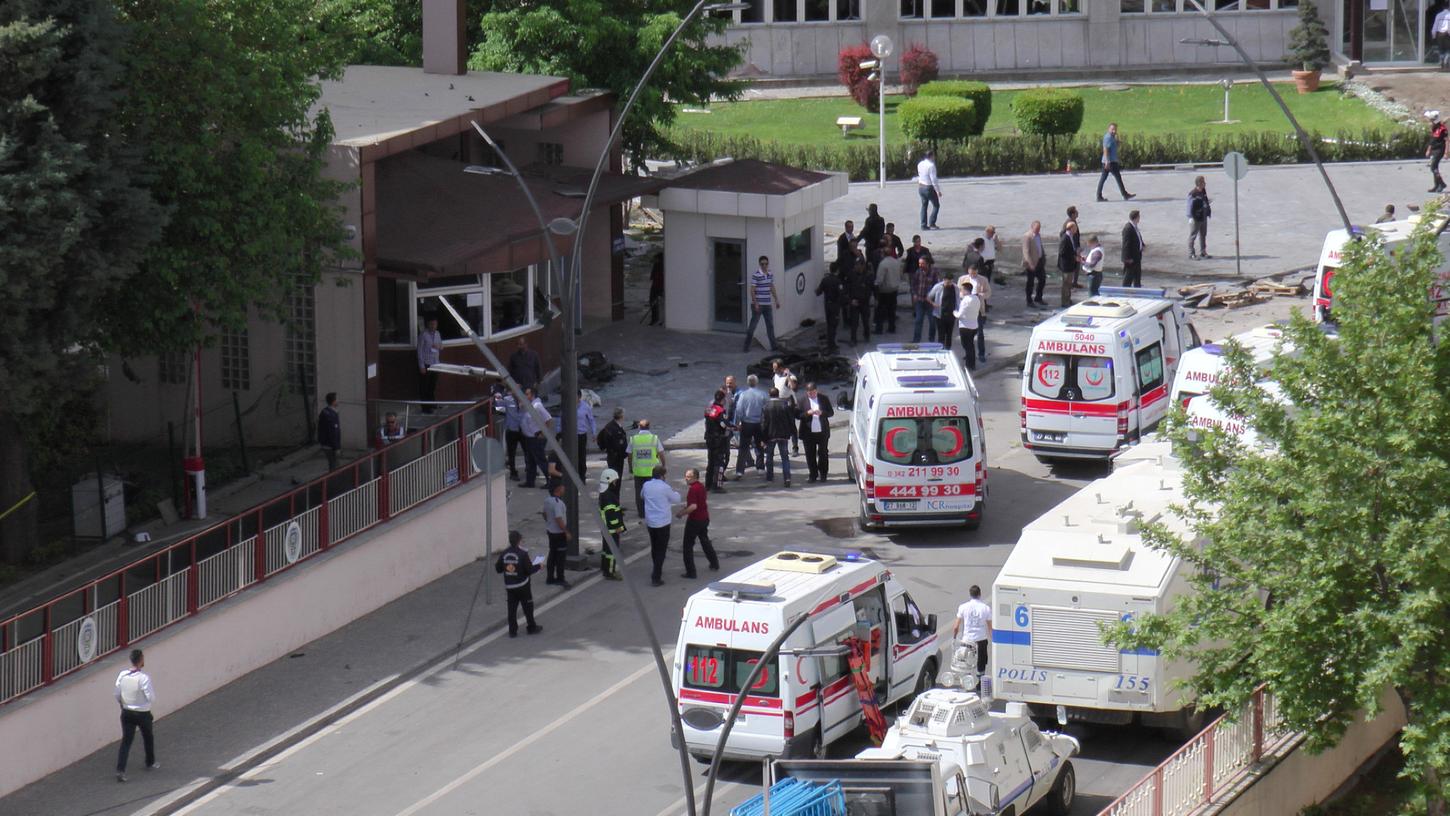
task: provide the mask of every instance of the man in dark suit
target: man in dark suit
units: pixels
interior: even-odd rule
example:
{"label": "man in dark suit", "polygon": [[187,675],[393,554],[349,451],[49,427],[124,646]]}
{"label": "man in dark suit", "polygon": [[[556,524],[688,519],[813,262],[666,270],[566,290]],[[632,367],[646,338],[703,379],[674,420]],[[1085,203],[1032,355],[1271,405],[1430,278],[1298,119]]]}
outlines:
{"label": "man in dark suit", "polygon": [[1065,307],[1072,305],[1071,294],[1082,259],[1079,249],[1078,239],[1079,235],[1076,222],[1068,221],[1061,232],[1058,253],[1058,268],[1062,276],[1062,282],[1060,306]]}
{"label": "man in dark suit", "polygon": [[810,482],[824,481],[828,478],[830,419],[835,412],[827,394],[818,392],[816,383],[806,383],[805,397],[796,405],[799,418],[799,436],[804,442],[806,459]]}
{"label": "man in dark suit", "polygon": [[1129,221],[1123,226],[1121,258],[1123,266],[1122,287],[1141,287],[1142,258],[1145,245],[1139,227],[1140,212],[1136,209],[1129,212]]}
{"label": "man in dark suit", "polygon": [[849,220],[845,222],[843,231],[838,237],[836,243],[837,263],[843,274],[854,266],[855,258],[855,243],[857,239],[854,230],[854,222]]}

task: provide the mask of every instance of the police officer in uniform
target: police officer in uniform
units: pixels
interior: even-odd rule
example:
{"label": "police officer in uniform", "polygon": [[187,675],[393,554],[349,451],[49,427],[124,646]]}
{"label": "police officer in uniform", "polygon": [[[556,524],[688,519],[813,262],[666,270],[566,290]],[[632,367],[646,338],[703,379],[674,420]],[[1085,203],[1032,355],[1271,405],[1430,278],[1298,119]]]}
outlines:
{"label": "police officer in uniform", "polygon": [[642,493],[643,486],[652,478],[655,467],[664,463],[663,446],[659,437],[650,431],[650,422],[646,419],[639,419],[637,432],[630,438],[627,453],[634,481],[637,514],[642,518],[644,514],[644,507]]}
{"label": "police officer in uniform", "polygon": [[522,533],[513,529],[509,533],[509,547],[500,554],[495,565],[496,571],[503,575],[506,592],[509,637],[517,637],[518,632],[517,615],[518,609],[522,606],[527,624],[527,632],[532,635],[542,631],[542,626],[535,623],[534,608],[530,584],[532,574],[541,567],[533,563],[527,551],[521,547]]}
{"label": "police officer in uniform", "polygon": [[604,529],[603,546],[601,557],[601,568],[603,577],[608,580],[622,580],[618,570],[616,553],[620,552],[620,537],[627,529],[624,523],[622,509],[619,504],[620,495],[620,474],[612,469],[606,469],[600,476],[599,487],[600,493],[598,502]]}

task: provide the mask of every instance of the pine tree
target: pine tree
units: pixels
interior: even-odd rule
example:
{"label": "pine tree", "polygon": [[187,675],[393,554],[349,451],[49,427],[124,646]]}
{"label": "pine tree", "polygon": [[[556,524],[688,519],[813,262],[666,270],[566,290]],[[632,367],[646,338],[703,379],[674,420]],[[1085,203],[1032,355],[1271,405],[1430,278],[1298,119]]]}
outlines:
{"label": "pine tree", "polygon": [[165,215],[146,192],[140,159],[113,131],[111,118],[121,101],[122,73],[119,57],[126,37],[106,0],[8,0],[0,5],[0,217],[0,439],[0,543],[0,558],[17,561],[35,545],[38,516],[25,437],[32,418],[90,386],[102,344],[97,325],[105,302],[134,271],[141,252],[158,234]]}

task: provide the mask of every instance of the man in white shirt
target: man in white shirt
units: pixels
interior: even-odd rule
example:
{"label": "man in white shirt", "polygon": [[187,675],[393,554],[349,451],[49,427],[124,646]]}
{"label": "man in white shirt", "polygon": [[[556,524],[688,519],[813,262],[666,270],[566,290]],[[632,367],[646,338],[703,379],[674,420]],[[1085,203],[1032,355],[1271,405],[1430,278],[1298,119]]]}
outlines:
{"label": "man in white shirt", "polygon": [[1090,284],[1089,295],[1094,298],[1098,295],[1103,277],[1104,252],[1096,235],[1091,235],[1088,239],[1089,248],[1082,264],[1082,271],[1088,275]]}
{"label": "man in white shirt", "polygon": [[[920,228],[924,230],[937,229],[937,221],[942,193],[937,175],[937,168],[934,159],[934,151],[929,150],[918,164],[917,177],[919,196],[921,200],[920,221]],[[928,205],[932,207],[928,218]]]}
{"label": "man in white shirt", "polygon": [[130,668],[120,671],[115,684],[115,697],[121,708],[122,739],[117,760],[116,777],[118,782],[127,782],[125,773],[128,755],[137,729],[141,731],[145,753],[146,770],[155,770],[160,767],[155,757],[152,707],[155,697],[150,677],[143,670],[145,662],[143,650],[135,649],[130,652]]}
{"label": "man in white shirt", "polygon": [[1434,19],[1432,26],[1432,36],[1438,50],[1439,58],[1439,66],[1442,71],[1450,66],[1450,6],[1439,12]]}
{"label": "man in white shirt", "polygon": [[975,344],[982,313],[982,300],[973,293],[973,284],[968,280],[962,286],[959,295],[959,301],[954,312],[964,352],[965,367],[970,371],[975,371],[977,357]]}
{"label": "man in white shirt", "polygon": [[[984,243],[981,253],[986,278],[995,279],[995,261],[998,253],[1002,248],[1002,242],[994,225],[988,225],[985,229],[983,235]],[[1004,283],[1006,278],[998,278],[997,282]]]}
{"label": "man in white shirt", "polygon": [[520,419],[524,450],[526,472],[523,487],[530,488],[535,487],[535,475],[536,471],[542,476],[543,484],[539,487],[548,488],[548,478],[546,460],[546,433],[552,432],[552,417],[547,411],[532,387],[522,389],[528,405],[523,407]]}
{"label": "man in white shirt", "polygon": [[439,331],[437,318],[429,316],[425,322],[425,326],[419,333],[416,352],[420,375],[420,399],[426,403],[421,410],[425,413],[430,413],[434,410],[431,404],[436,398],[437,373],[430,368],[440,362],[441,346],[441,335]]}
{"label": "man in white shirt", "polygon": [[981,591],[979,586],[973,585],[969,591],[970,599],[959,607],[953,630],[953,637],[963,641],[975,643],[977,648],[977,671],[979,675],[985,673],[988,661],[988,648],[992,625],[992,612],[990,606],[980,599]]}
{"label": "man in white shirt", "polygon": [[665,482],[666,468],[658,464],[653,471],[653,478],[644,484],[641,490],[643,505],[643,514],[651,546],[652,569],[651,580],[652,586],[663,586],[662,571],[668,547],[672,517],[671,505],[681,503],[681,495]]}
{"label": "man in white shirt", "polygon": [[[990,310],[991,285],[984,273],[986,271],[980,266],[973,266],[966,277],[965,282],[971,285],[973,294],[982,302],[982,313],[979,317],[976,338],[977,346],[976,350],[980,361],[985,362],[987,358],[985,336],[985,313]],[[967,348],[966,352],[970,354],[972,350]]]}

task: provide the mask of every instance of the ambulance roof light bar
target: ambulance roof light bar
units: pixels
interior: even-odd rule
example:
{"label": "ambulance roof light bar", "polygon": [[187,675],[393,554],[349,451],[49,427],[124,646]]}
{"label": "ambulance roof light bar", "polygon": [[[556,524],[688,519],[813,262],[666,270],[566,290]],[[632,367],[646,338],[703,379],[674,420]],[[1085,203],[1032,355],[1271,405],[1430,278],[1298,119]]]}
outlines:
{"label": "ambulance roof light bar", "polygon": [[1109,286],[1101,286],[1095,298],[1127,297],[1136,298],[1156,298],[1165,299],[1169,296],[1166,288],[1113,287]]}
{"label": "ambulance roof light bar", "polygon": [[943,344],[934,342],[924,342],[922,343],[883,343],[877,345],[876,350],[883,353],[939,352],[944,350]]}
{"label": "ambulance roof light bar", "polygon": [[766,599],[775,595],[775,586],[771,584],[762,584],[722,581],[718,581],[709,583],[708,588],[718,594],[730,596],[732,600],[738,601],[743,599],[760,600]]}

